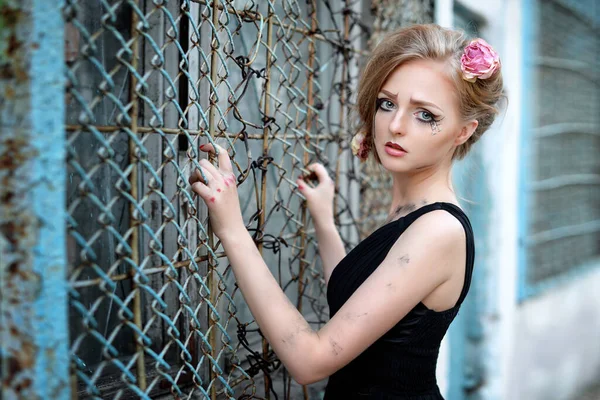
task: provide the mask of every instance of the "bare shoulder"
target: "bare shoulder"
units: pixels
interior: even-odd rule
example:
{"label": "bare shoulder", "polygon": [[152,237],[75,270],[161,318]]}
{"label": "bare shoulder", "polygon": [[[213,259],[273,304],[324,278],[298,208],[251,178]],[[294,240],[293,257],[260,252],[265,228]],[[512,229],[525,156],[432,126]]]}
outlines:
{"label": "bare shoulder", "polygon": [[466,253],[466,235],[463,225],[455,216],[444,210],[434,210],[420,216],[402,233],[390,251],[393,255],[404,254],[410,254],[411,258],[424,260],[419,266],[421,271],[433,274],[440,278],[440,284],[454,276],[459,266],[463,264]]}
{"label": "bare shoulder", "polygon": [[435,210],[422,215],[418,218],[401,234],[383,260],[365,281],[359,286],[327,324],[319,331],[320,345],[314,347],[315,356],[318,361],[318,369],[313,372],[318,379],[328,376],[355,358],[387,332],[421,302],[431,309],[438,310],[448,309],[455,304],[460,292],[462,281],[457,271],[465,271],[458,266],[464,265],[465,249],[465,234],[461,223],[455,216],[444,210]]}
{"label": "bare shoulder", "polygon": [[457,245],[466,241],[466,237],[464,228],[461,222],[453,215],[445,210],[434,210],[422,215],[413,222],[406,230],[401,237],[416,244],[422,243],[423,244],[436,247]]}

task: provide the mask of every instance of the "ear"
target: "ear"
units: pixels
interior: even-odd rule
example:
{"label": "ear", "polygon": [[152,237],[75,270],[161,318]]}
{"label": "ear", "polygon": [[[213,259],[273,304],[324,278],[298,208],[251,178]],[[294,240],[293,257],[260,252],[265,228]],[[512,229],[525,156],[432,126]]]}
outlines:
{"label": "ear", "polygon": [[478,125],[478,121],[474,119],[470,121],[462,127],[460,134],[455,138],[455,140],[454,144],[457,146],[461,145],[467,141],[472,136],[476,129]]}

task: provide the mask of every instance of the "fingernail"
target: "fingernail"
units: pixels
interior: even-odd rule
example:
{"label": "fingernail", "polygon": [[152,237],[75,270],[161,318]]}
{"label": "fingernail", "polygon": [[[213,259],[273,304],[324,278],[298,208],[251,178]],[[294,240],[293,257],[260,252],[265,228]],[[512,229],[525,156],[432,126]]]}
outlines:
{"label": "fingernail", "polygon": [[207,145],[203,144],[198,147],[201,149],[202,149]]}

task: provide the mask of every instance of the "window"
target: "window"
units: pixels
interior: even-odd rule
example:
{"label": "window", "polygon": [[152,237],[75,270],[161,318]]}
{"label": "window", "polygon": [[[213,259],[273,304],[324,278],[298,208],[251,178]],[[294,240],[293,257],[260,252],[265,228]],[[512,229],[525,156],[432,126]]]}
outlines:
{"label": "window", "polygon": [[520,294],[521,298],[531,295],[547,284],[582,270],[587,266],[598,265],[600,253],[600,96],[600,70],[598,25],[600,21],[599,8],[594,0],[577,1],[553,0],[535,2],[532,11],[533,36],[525,38],[525,60],[527,64],[525,84],[525,121],[522,169],[522,189],[521,214],[523,219],[521,267],[523,271]]}

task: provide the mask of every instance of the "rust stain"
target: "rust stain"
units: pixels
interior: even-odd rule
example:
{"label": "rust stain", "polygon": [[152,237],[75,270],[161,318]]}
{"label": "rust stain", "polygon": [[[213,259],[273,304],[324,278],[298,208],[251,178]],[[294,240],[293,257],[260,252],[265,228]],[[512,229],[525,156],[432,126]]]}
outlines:
{"label": "rust stain", "polygon": [[[10,137],[0,137],[0,169],[3,173],[0,182],[0,205],[11,217],[0,225],[0,233],[9,244],[8,248],[12,259],[3,271],[3,303],[8,306],[2,326],[3,337],[11,344],[6,353],[2,357],[7,368],[2,378],[2,387],[27,397],[33,384],[33,371],[37,347],[31,335],[31,324],[19,322],[29,320],[33,312],[30,305],[31,300],[37,295],[41,282],[41,276],[32,270],[30,248],[32,238],[31,231],[37,220],[30,209],[23,206],[23,198],[28,195],[27,188],[21,185],[21,181],[28,172],[29,161],[39,153],[32,145],[26,130],[14,132]],[[16,49],[9,44],[10,52]]]}
{"label": "rust stain", "polygon": [[23,19],[25,13],[20,8],[14,8],[10,5],[3,2],[0,5],[0,29],[6,27],[10,29],[14,29],[18,25],[19,21]]}
{"label": "rust stain", "polygon": [[5,99],[11,100],[12,99],[13,99],[16,94],[16,91],[10,86],[8,86],[5,91]]}
{"label": "rust stain", "polygon": [[[37,156],[38,152],[31,148],[28,138],[29,137],[20,136],[16,137],[8,137],[0,140],[0,152],[0,169],[14,171],[30,159]],[[5,176],[4,181],[0,182],[4,185],[8,185],[9,181],[12,177],[10,174]]]}
{"label": "rust stain", "polygon": [[16,78],[17,81],[23,81],[27,79],[26,68],[23,67],[24,63],[22,59],[22,48],[24,43],[17,36],[16,28],[26,15],[24,11],[16,6],[2,2],[0,5],[0,77],[3,79],[12,79]]}
{"label": "rust stain", "polygon": [[9,36],[8,41],[8,45],[6,51],[6,55],[10,56],[8,57],[13,57],[21,47],[22,46],[22,42],[17,39],[14,34],[13,34]]}

